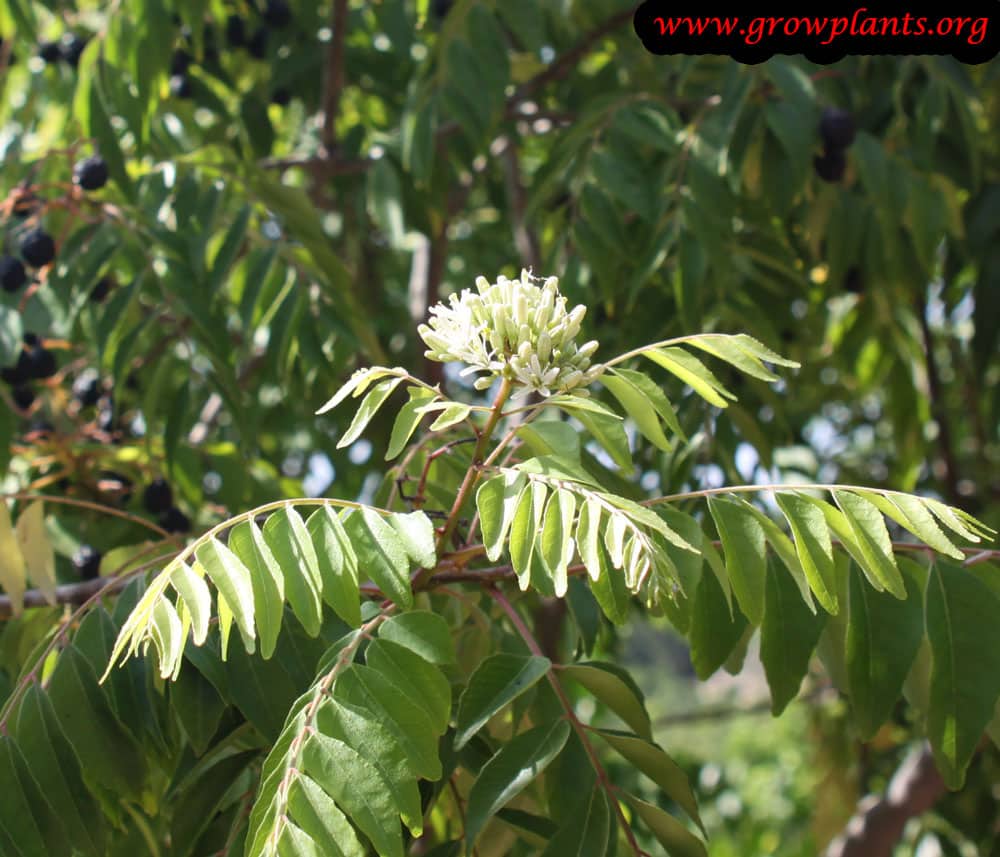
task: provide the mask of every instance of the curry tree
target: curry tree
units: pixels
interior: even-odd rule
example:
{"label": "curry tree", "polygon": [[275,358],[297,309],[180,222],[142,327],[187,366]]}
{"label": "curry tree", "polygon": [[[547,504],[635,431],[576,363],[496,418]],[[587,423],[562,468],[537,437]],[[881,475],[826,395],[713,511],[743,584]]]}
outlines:
{"label": "curry tree", "polygon": [[[4,707],[4,767],[14,795],[2,823],[17,848],[96,850],[98,834],[115,838],[114,819],[171,795],[177,807],[169,837],[208,835],[180,809],[211,786],[219,816],[210,825],[230,852],[241,841],[246,854],[403,854],[434,846],[447,854],[517,848],[519,853],[706,854],[694,793],[666,747],[655,742],[642,693],[622,665],[591,657],[601,622],[624,623],[635,597],[686,635],[700,675],[741,657],[749,634],[760,628],[762,657],[776,714],[795,697],[819,641],[863,734],[873,734],[888,717],[923,646],[930,651],[916,695],[941,772],[957,788],[1000,694],[999,673],[987,669],[996,655],[997,566],[965,563],[967,543],[991,534],[972,515],[929,498],[856,486],[807,484],[736,486],[639,500],[619,486],[612,469],[630,464],[628,426],[664,450],[683,438],[667,389],[679,380],[720,409],[734,397],[708,365],[714,359],[763,380],[777,380],[770,366],[796,366],[746,334],[702,334],[661,341],[600,362],[597,342],[577,343],[585,307],[569,308],[554,276],[541,281],[525,270],[517,280],[484,278],[436,308],[420,331],[431,360],[462,363],[489,402],[453,399],[400,367],[359,369],[322,410],[361,399],[340,444],[351,444],[395,394],[400,400],[385,458],[397,460],[382,507],[338,498],[280,499],[225,520],[174,554],[145,586],[139,576],[111,614],[91,611],[44,688],[24,680]],[[577,645],[562,661],[542,648],[529,618],[540,597],[568,598]],[[15,529],[31,573],[46,554],[37,504],[24,512]],[[655,783],[661,797],[651,803],[615,779],[606,763],[618,755]],[[290,668],[312,675],[294,699],[276,678]],[[220,739],[217,730],[231,704],[244,722]],[[161,751],[142,755],[136,739],[155,728]],[[104,640],[108,657],[83,651],[90,634]],[[885,519],[922,541],[892,541]],[[584,717],[579,702],[588,696],[601,716]]]}

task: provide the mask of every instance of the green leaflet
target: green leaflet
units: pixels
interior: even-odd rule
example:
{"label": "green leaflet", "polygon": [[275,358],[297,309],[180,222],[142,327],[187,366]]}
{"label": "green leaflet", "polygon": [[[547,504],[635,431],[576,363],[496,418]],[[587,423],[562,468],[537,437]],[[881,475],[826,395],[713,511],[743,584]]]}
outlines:
{"label": "green leaflet", "polygon": [[409,699],[409,704],[425,712],[433,725],[437,734],[443,734],[447,728],[451,711],[451,685],[440,670],[409,648],[386,639],[377,639],[369,644],[366,650],[366,663],[381,673],[394,683],[399,693]]}
{"label": "green leaflet", "polygon": [[409,513],[394,513],[388,517],[389,524],[396,531],[396,535],[403,549],[413,564],[417,567],[431,569],[437,564],[436,543],[434,528],[429,518],[421,510]]}
{"label": "green leaflet", "polygon": [[[725,663],[742,638],[747,625],[747,619],[739,609],[733,610],[719,581],[715,574],[703,574],[698,585],[691,614],[689,636],[692,662],[698,677],[703,680],[707,678]],[[706,556],[712,556],[710,552],[706,550]]]}
{"label": "green leaflet", "polygon": [[767,567],[765,612],[761,629],[761,657],[771,694],[773,715],[778,716],[797,694],[828,615],[824,611],[810,612],[793,580],[772,561]]}
{"label": "green leaflet", "polygon": [[703,842],[695,836],[682,824],[676,819],[657,806],[646,802],[631,794],[626,793],[624,797],[635,810],[638,816],[649,829],[671,857],[708,857],[708,853]]}
{"label": "green leaflet", "polygon": [[[288,803],[289,813],[299,828],[289,825],[286,829],[297,839],[308,837],[308,845],[302,844],[300,853],[307,855],[328,855],[332,857],[364,857],[365,850],[347,819],[330,796],[308,775],[303,774],[294,779],[289,789]],[[280,845],[278,853],[284,853]]]}
{"label": "green leaflet", "polygon": [[544,724],[517,735],[507,743],[484,765],[470,791],[466,812],[466,847],[470,851],[486,824],[493,815],[541,774],[563,748],[571,731],[570,724],[563,719],[552,723]]}
{"label": "green leaflet", "polygon": [[417,779],[418,775],[404,748],[386,725],[370,710],[334,698],[323,704],[317,714],[316,725],[322,734],[329,735],[347,744],[373,764],[388,784],[399,815],[410,830],[418,836],[423,824]]}
{"label": "green leaflet", "polygon": [[907,589],[907,598],[899,600],[886,593],[879,593],[867,585],[858,569],[851,567],[850,572],[845,651],[846,688],[850,698],[852,711],[862,740],[868,740],[889,717],[898,698],[924,635],[923,588],[927,570],[905,558],[899,558],[899,562]]}
{"label": "green leaflet", "polygon": [[407,371],[401,367],[390,368],[377,366],[357,370],[345,384],[338,390],[336,394],[315,413],[321,415],[333,409],[350,395],[356,397],[362,394],[367,387],[375,381],[388,375],[394,375],[403,378],[408,377]]}
{"label": "green leaflet", "polygon": [[682,440],[688,440],[680,424],[673,406],[661,389],[650,377],[639,371],[621,368],[614,369],[616,375],[631,383],[649,402],[670,431]]}
{"label": "green leaflet", "polygon": [[195,552],[198,562],[220,593],[219,610],[221,616],[223,612],[223,602],[231,610],[247,651],[252,653],[255,648],[254,609],[254,600],[249,570],[242,563],[228,548],[214,539],[210,539],[199,546]]}
{"label": "green leaflet", "polygon": [[455,664],[455,645],[450,629],[444,619],[437,614],[426,611],[415,610],[404,614],[393,616],[379,627],[379,637],[406,647],[419,655],[428,662],[439,665]]}
{"label": "green leaflet", "polygon": [[388,598],[405,609],[413,606],[413,595],[409,578],[409,560],[394,529],[375,511],[365,508],[351,513],[344,518],[344,526],[357,557],[359,572],[367,573],[370,578]]}
{"label": "green leaflet", "polygon": [[670,756],[658,746],[650,741],[628,733],[605,729],[595,730],[610,746],[632,765],[656,783],[664,794],[680,806],[688,815],[705,832],[698,810],[696,798],[687,777],[684,772]]}
{"label": "green leaflet", "polygon": [[576,501],[573,493],[561,488],[551,494],[545,511],[540,544],[540,556],[553,581],[556,597],[563,597],[567,590],[567,568],[574,551],[574,543],[571,536],[573,519],[575,515]]}
{"label": "green leaflet", "polygon": [[598,787],[592,787],[581,803],[582,811],[573,815],[551,838],[541,857],[605,857],[609,852],[609,836],[611,832],[611,810],[605,790]]}
{"label": "green leaflet", "polygon": [[[463,421],[468,417],[472,410],[470,406],[458,403],[449,403],[446,407],[442,409],[441,414],[429,425],[429,430],[433,432],[443,431]],[[425,405],[421,413],[426,413],[428,409],[436,406],[430,405]]]}
{"label": "green leaflet", "polygon": [[192,619],[193,640],[196,645],[201,645],[206,641],[211,613],[211,595],[204,578],[195,573],[186,563],[180,563],[171,566],[169,571],[171,584],[177,592]]}
{"label": "green leaflet", "polygon": [[907,593],[893,555],[891,540],[881,514],[877,508],[859,495],[843,491],[832,491],[833,495],[849,526],[859,552],[863,558],[862,566],[879,580],[883,587],[898,598],[905,598]]}
{"label": "green leaflet", "polygon": [[580,451],[580,438],[578,432],[567,422],[556,420],[537,420],[530,423],[524,423],[517,428],[517,435],[535,456],[561,456],[579,463]]}
{"label": "green leaflet", "polygon": [[621,468],[630,469],[633,465],[632,458],[622,419],[616,415],[611,416],[588,410],[579,410],[573,415],[610,455],[615,464]]}
{"label": "green leaflet", "polygon": [[526,590],[530,582],[531,561],[543,515],[547,490],[546,486],[538,481],[531,481],[522,491],[516,506],[510,532],[510,553],[513,568],[518,577],[518,582],[522,591]]}
{"label": "green leaflet", "polygon": [[349,626],[358,627],[362,621],[361,616],[357,561],[353,548],[336,510],[325,505],[312,513],[306,522],[306,528],[310,535],[317,559],[322,585],[322,597]]}
{"label": "green leaflet", "polygon": [[656,410],[648,398],[632,381],[612,370],[603,375],[601,381],[619,402],[625,411],[635,422],[640,432],[659,449],[669,451],[671,446],[661,427],[659,417]]}
{"label": "green leaflet", "polygon": [[727,406],[726,398],[735,400],[735,398],[700,360],[682,349],[674,347],[657,347],[645,350],[641,354],[659,365],[691,387],[697,394],[714,406],[723,408]]}
{"label": "green leaflet", "polygon": [[578,682],[619,717],[641,737],[651,740],[651,725],[641,691],[626,671],[617,665],[598,661],[592,661],[567,665],[560,670],[559,674]]}
{"label": "green leaflet", "polygon": [[[267,659],[273,654],[283,622],[285,591],[284,575],[256,521],[250,520],[239,524],[229,531],[228,546],[249,570],[255,605],[255,619],[260,642],[261,656]],[[200,644],[196,636],[195,643]]]}
{"label": "green leaflet", "polygon": [[437,737],[440,733],[436,730],[429,714],[421,707],[414,707],[406,694],[401,694],[390,676],[375,668],[356,664],[338,679],[335,692],[337,697],[375,714],[377,718],[391,733],[401,746],[418,776],[434,781],[441,777],[442,770],[437,751]]}
{"label": "green leaflet", "polygon": [[624,574],[613,568],[603,541],[599,541],[596,548],[598,577],[590,582],[591,590],[600,607],[611,622],[621,625],[627,620],[631,601],[631,594],[627,586]]}
{"label": "green leaflet", "polygon": [[874,505],[885,515],[915,535],[937,551],[960,561],[964,559],[964,554],[954,546],[941,529],[926,507],[922,498],[904,494],[895,493],[884,495],[871,491],[857,490],[856,493]]}
{"label": "green leaflet", "polygon": [[536,656],[522,656],[504,653],[499,653],[486,658],[473,673],[459,700],[454,745],[456,750],[461,749],[494,715],[540,680],[550,669],[551,663],[547,658]]}
{"label": "green leaflet", "polygon": [[394,422],[390,439],[385,456],[386,461],[392,460],[402,452],[425,415],[421,409],[438,395],[434,391],[424,387],[410,386],[407,390],[410,398],[401,408]]}
{"label": "green leaflet", "polygon": [[[38,684],[33,684],[28,688],[18,710],[16,723],[12,731],[12,736],[26,759],[32,775],[63,826],[72,844],[85,853],[104,854],[107,831],[104,817],[96,801],[85,785],[80,764],[57,719],[50,700]],[[7,794],[4,801],[13,800],[15,796]]]}
{"label": "green leaflet", "polygon": [[504,545],[516,511],[519,498],[526,481],[524,474],[509,471],[493,477],[482,484],[476,493],[476,505],[478,510],[483,543],[486,549],[487,557],[495,563],[503,553]]}
{"label": "green leaflet", "polygon": [[710,496],[708,503],[710,512],[717,526],[725,554],[726,568],[735,594],[742,610],[753,625],[759,625],[763,618],[766,569],[766,542],[764,530],[754,516],[730,501]]}
{"label": "green leaflet", "polygon": [[[750,337],[745,335],[703,334],[685,338],[685,344],[697,348],[731,364],[743,372],[764,381],[771,382],[778,380],[778,376],[767,369],[761,361],[761,357],[775,363],[794,367],[799,365],[791,361],[785,360]],[[745,344],[748,340],[756,345],[756,349]]]}
{"label": "green leaflet", "polygon": [[5,798],[0,803],[0,826],[17,844],[18,853],[30,857],[47,857],[47,855],[68,853],[69,848],[64,830],[58,817],[54,814],[29,773],[27,763],[17,744],[9,736],[1,736],[0,741],[0,787]]}
{"label": "green leaflet", "polygon": [[291,505],[287,504],[280,510],[269,516],[263,527],[263,536],[284,576],[286,597],[296,617],[310,636],[317,636],[322,623],[322,607],[323,577],[312,538],[300,515]]}
{"label": "green leaflet", "polygon": [[927,717],[928,734],[938,767],[948,787],[957,790],[964,782],[966,769],[985,728],[992,718],[1000,691],[1000,626],[995,619],[1000,613],[1000,600],[990,587],[968,570],[947,560],[941,560],[931,567],[925,601],[926,628],[932,655],[929,709]]}
{"label": "green leaflet", "polygon": [[364,430],[394,390],[405,380],[399,377],[395,377],[378,382],[372,390],[364,398],[347,430],[337,443],[337,449],[348,446],[360,437]]}
{"label": "green leaflet", "polygon": [[[305,744],[303,754],[304,772],[313,778],[333,799],[371,841],[380,857],[403,857],[402,833],[397,809],[388,784],[373,763],[344,743],[334,738],[314,733]],[[247,857],[254,857],[264,851],[249,851]],[[351,776],[344,776],[348,770]]]}
{"label": "green leaflet", "polygon": [[795,547],[800,563],[812,590],[823,607],[831,614],[837,614],[839,607],[835,586],[836,582],[832,543],[822,510],[795,494],[776,492],[775,496],[776,502],[788,521],[794,537]]}

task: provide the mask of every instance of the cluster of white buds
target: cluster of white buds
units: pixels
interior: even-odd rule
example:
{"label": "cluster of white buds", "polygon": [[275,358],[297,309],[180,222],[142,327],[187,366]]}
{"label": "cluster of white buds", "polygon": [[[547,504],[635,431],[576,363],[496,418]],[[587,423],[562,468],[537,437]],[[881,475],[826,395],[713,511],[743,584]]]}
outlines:
{"label": "cluster of white buds", "polygon": [[517,385],[516,398],[536,391],[544,397],[577,389],[579,393],[602,373],[603,365],[591,366],[591,358],[599,344],[594,340],[577,347],[575,341],[587,308],[581,304],[567,312],[566,298],[559,293],[557,277],[537,278],[523,269],[520,278],[512,281],[501,275],[493,285],[482,276],[476,279],[478,294],[469,289],[450,296],[450,305],[439,304],[431,308],[429,323],[417,329],[428,348],[427,358],[442,362],[460,361],[468,364],[462,375],[483,371],[489,374],[476,380],[475,389],[486,390],[497,377],[508,378]]}

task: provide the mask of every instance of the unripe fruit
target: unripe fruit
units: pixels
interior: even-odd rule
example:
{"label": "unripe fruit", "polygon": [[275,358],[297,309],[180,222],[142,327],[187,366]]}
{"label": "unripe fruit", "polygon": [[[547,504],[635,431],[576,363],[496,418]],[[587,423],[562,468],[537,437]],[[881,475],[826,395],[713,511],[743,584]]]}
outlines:
{"label": "unripe fruit", "polygon": [[146,510],[152,514],[158,514],[165,513],[173,507],[173,499],[171,487],[164,478],[156,478],[146,488],[143,495],[143,503]]}
{"label": "unripe fruit", "polygon": [[838,182],[842,179],[846,169],[846,157],[841,150],[827,151],[821,156],[814,156],[814,169],[818,177],[824,181],[833,183]]}
{"label": "unripe fruit", "polygon": [[22,237],[19,248],[21,256],[32,267],[39,268],[48,264],[55,258],[55,244],[51,236],[41,229],[35,229]]}
{"label": "unripe fruit", "polygon": [[72,564],[82,579],[87,580],[98,578],[102,554],[90,545],[81,545],[75,553],[72,559]]}
{"label": "unripe fruit", "polygon": [[23,265],[20,260],[10,256],[3,256],[0,260],[0,284],[5,291],[10,292],[15,292],[22,288],[27,281],[27,275]]}
{"label": "unripe fruit", "polygon": [[100,189],[108,182],[108,167],[103,158],[98,155],[94,155],[79,162],[74,166],[73,180],[82,190],[89,191]]}
{"label": "unripe fruit", "polygon": [[20,409],[25,410],[31,407],[35,400],[35,393],[29,386],[17,386],[12,391],[12,397],[15,403]]}
{"label": "unripe fruit", "polygon": [[191,525],[190,520],[181,510],[176,507],[170,507],[159,519],[159,525],[169,533],[184,533],[190,531]]}
{"label": "unripe fruit", "polygon": [[844,149],[850,146],[855,139],[856,129],[854,120],[851,114],[838,108],[828,107],[823,112],[819,127],[820,134],[826,149],[829,152],[835,149]]}

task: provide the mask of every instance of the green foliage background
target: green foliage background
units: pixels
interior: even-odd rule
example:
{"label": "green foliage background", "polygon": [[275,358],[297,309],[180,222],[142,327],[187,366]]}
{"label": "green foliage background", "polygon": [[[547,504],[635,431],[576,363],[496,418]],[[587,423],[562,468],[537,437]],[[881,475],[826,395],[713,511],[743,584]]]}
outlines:
{"label": "green foliage background", "polygon": [[[825,68],[784,56],[750,68],[720,57],[653,57],[630,32],[632,6],[611,0],[458,0],[442,18],[437,2],[293,3],[291,24],[271,28],[263,60],[225,42],[225,20],[239,13],[253,32],[264,20],[257,11],[219,2],[53,3],[7,0],[0,4],[0,189],[11,206],[22,182],[52,201],[38,216],[58,244],[57,260],[38,289],[0,296],[0,365],[14,363],[24,331],[40,333],[58,359],[60,374],[36,387],[37,403],[24,414],[2,389],[0,461],[6,493],[33,492],[117,506],[127,517],[48,503],[46,525],[61,585],[76,581],[70,558],[81,543],[103,551],[101,573],[110,577],[178,547],[142,525],[141,486],[162,474],[198,533],[248,508],[309,493],[382,504],[393,494],[396,474],[382,460],[397,408],[382,410],[355,445],[336,448],[351,420],[350,408],[313,415],[356,367],[402,364],[464,402],[484,404],[461,380],[424,361],[415,329],[432,303],[482,274],[557,273],[570,302],[589,305],[583,337],[601,340],[600,360],[644,344],[701,331],[746,332],[803,365],[774,387],[719,366],[718,375],[740,398],[721,414],[677,383],[667,388],[688,440],[665,453],[631,430],[633,468],[608,474],[618,492],[635,498],[758,481],[850,483],[940,497],[996,527],[1000,524],[1000,64],[965,67],[946,57],[854,57]],[[53,718],[45,699],[86,712],[53,748],[98,782],[76,810],[99,853],[238,853],[245,793],[253,793],[261,757],[344,626],[331,616],[316,640],[288,622],[273,661],[249,657],[235,644],[226,663],[196,649],[169,689],[136,660],[98,690],[116,632],[140,594],[136,585],[70,624],[60,607],[37,608],[4,622],[0,638],[0,681],[8,692],[27,676],[44,678],[19,705],[22,743]],[[841,779],[840,798],[877,788],[922,727],[906,705],[859,757],[853,723],[837,705],[818,714],[795,713],[780,741],[799,743],[808,730]],[[975,758],[969,784],[927,824],[946,843],[989,841],[991,748]],[[851,111],[859,126],[842,183],[824,183],[813,173],[821,112],[830,104]],[[98,150],[110,166],[111,184],[83,198],[69,188],[74,160]],[[72,31],[89,39],[77,67],[37,59],[38,44]],[[429,492],[441,508],[467,464],[460,454],[435,461]],[[800,781],[803,766],[737,743],[726,755]],[[799,797],[780,829],[799,831],[807,854],[837,828],[805,832],[809,801]],[[81,409],[70,396],[72,382],[90,367],[101,374],[104,399]],[[170,93],[173,50],[190,53],[190,99]],[[9,803],[0,819],[0,852],[31,853],[12,833],[21,809]],[[720,821],[709,833],[736,853],[759,832]],[[568,660],[587,639],[573,615],[557,641]],[[12,252],[25,225],[5,207],[5,252]],[[617,658],[618,634],[603,624],[596,653]],[[87,298],[105,275],[116,283],[103,304]],[[752,788],[747,826],[768,817]],[[131,498],[109,486],[108,471],[132,481]],[[635,608],[631,621],[666,625]],[[644,681],[654,707],[658,677]]]}

